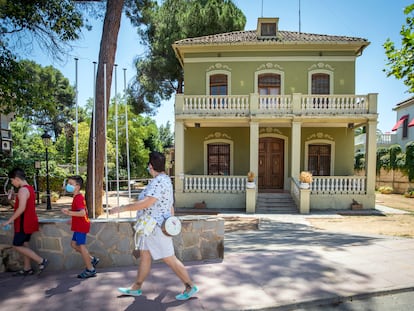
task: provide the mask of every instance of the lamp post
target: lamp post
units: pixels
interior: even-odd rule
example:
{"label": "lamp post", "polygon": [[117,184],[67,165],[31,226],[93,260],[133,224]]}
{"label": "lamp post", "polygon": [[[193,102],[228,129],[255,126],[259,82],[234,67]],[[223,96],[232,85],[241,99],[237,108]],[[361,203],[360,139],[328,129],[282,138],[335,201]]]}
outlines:
{"label": "lamp post", "polygon": [[48,146],[50,145],[51,139],[51,137],[46,131],[41,137],[45,146],[46,156],[46,181],[47,195],[47,203],[46,208],[47,210],[51,210],[50,188],[49,183],[49,174],[48,155]]}
{"label": "lamp post", "polygon": [[36,196],[37,204],[39,204],[39,170],[41,167],[41,162],[39,161],[35,161],[34,163],[36,175],[35,174],[36,186]]}

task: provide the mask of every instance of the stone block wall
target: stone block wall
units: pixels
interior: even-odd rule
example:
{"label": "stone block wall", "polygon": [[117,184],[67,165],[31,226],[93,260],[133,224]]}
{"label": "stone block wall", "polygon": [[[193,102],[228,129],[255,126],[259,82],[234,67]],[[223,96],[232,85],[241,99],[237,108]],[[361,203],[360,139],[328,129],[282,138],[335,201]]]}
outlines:
{"label": "stone block wall", "polygon": [[[182,232],[173,239],[176,256],[183,261],[194,261],[208,259],[223,258],[224,242],[224,219],[212,216],[181,216],[182,226]],[[92,220],[91,230],[87,238],[87,246],[90,253],[100,258],[100,267],[106,267],[136,265],[138,261],[132,254],[134,247],[134,233],[133,226],[135,221],[131,219],[102,220]],[[67,269],[82,269],[84,265],[80,255],[71,248],[72,232],[69,225],[64,219],[40,220],[40,231],[33,234],[30,243],[31,247],[41,256],[48,258],[50,262],[48,269],[54,270]],[[0,266],[3,264],[3,270],[16,270],[16,265],[21,266],[22,262],[18,255],[9,253],[16,252],[9,248],[12,242],[13,232],[0,230],[0,244],[4,244]]]}
{"label": "stone block wall", "polygon": [[[402,172],[398,170],[390,170],[388,171],[382,168],[379,175],[376,175],[376,190],[383,186],[388,186],[393,188],[393,193],[402,194],[406,192],[410,188],[414,188],[414,183],[409,181],[407,175]],[[365,172],[366,171],[362,170],[355,171],[355,175],[361,176],[365,176]]]}

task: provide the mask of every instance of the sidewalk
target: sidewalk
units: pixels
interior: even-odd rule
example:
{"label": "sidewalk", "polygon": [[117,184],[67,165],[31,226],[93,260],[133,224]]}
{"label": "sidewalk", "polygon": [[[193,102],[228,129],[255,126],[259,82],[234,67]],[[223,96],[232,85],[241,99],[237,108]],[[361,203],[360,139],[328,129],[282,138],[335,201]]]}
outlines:
{"label": "sidewalk", "polygon": [[324,300],[335,302],[340,297],[390,292],[401,289],[414,287],[414,241],[410,239],[376,236],[355,235],[316,230],[308,225],[307,218],[312,215],[255,215],[261,218],[259,230],[225,233],[225,257],[223,261],[186,262],[185,264],[200,290],[196,297],[184,302],[174,300],[175,295],[183,290],[183,286],[167,266],[161,263],[153,264],[151,273],[143,287],[143,297],[125,297],[118,294],[115,288],[129,285],[133,282],[137,267],[127,267],[104,269],[98,269],[98,277],[81,281],[75,277],[79,271],[63,271],[59,273],[46,270],[42,276],[14,277],[9,273],[0,273],[0,310],[149,310],[153,311],[160,310],[292,310]]}

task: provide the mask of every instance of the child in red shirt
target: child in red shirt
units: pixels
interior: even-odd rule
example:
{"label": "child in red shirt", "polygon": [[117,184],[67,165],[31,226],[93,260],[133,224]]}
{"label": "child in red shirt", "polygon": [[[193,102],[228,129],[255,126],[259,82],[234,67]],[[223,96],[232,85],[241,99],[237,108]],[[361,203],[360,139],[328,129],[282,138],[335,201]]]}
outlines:
{"label": "child in red shirt", "polygon": [[86,269],[77,276],[83,279],[96,276],[95,266],[99,263],[99,258],[91,256],[86,246],[86,237],[90,229],[90,222],[86,206],[85,197],[79,192],[83,185],[83,180],[81,176],[76,175],[68,178],[68,181],[65,190],[70,193],[73,193],[73,199],[71,209],[63,208],[62,211],[65,215],[72,216],[71,225],[71,229],[74,233],[72,238],[71,245],[76,251],[80,253],[85,263]]}
{"label": "child in red shirt", "polygon": [[[13,215],[7,221],[2,224],[4,227],[14,222],[14,231],[13,246],[16,251],[23,255],[24,268],[14,274],[24,276],[29,275],[33,275],[34,271],[31,266],[31,259],[39,264],[39,274],[45,269],[48,264],[48,260],[41,257],[30,248],[29,242],[33,233],[39,230],[38,219],[35,208],[35,193],[33,187],[28,184],[24,170],[16,168],[9,172],[9,177],[13,186],[19,189],[16,198]],[[11,194],[11,199],[14,199],[14,195]]]}

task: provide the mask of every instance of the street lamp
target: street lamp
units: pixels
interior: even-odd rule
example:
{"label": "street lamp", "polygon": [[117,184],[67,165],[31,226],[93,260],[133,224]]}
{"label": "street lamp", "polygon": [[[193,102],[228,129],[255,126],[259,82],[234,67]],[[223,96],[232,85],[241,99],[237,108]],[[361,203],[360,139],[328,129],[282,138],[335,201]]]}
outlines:
{"label": "street lamp", "polygon": [[49,210],[51,210],[50,188],[49,183],[49,174],[48,155],[48,146],[50,145],[51,141],[51,137],[46,131],[41,137],[43,141],[45,147],[46,155],[46,178],[47,198],[47,205],[46,209]]}
{"label": "street lamp", "polygon": [[34,163],[36,175],[35,174],[36,186],[36,196],[37,204],[39,204],[39,171],[41,167],[41,162],[37,160]]}

